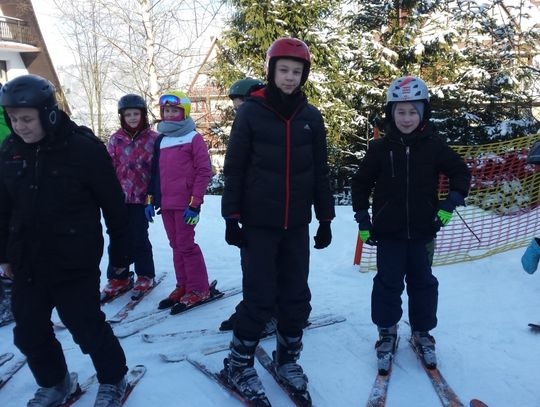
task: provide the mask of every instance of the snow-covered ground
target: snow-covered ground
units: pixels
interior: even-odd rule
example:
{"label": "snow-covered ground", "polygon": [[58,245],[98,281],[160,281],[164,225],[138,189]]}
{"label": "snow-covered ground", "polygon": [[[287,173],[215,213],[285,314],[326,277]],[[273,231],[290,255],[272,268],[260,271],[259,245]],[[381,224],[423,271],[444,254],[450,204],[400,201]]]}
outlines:
{"label": "snow-covered ground", "polygon": [[[449,383],[465,404],[472,398],[479,398],[491,407],[540,406],[540,397],[538,368],[540,361],[540,336],[529,331],[527,322],[540,322],[540,273],[530,276],[521,269],[520,260],[522,250],[515,250],[478,261],[434,268],[440,283],[439,310],[439,326],[431,332],[436,338],[440,369]],[[370,296],[373,273],[362,273],[352,264],[357,230],[350,207],[337,207],[337,217],[332,224],[334,238],[331,246],[323,251],[312,250],[310,282],[313,296],[311,314],[333,313],[347,317],[346,322],[305,332],[304,349],[300,361],[310,379],[310,389],[315,405],[319,407],[365,405],[376,373],[374,346],[377,334],[370,318]],[[158,343],[144,343],[139,334],[121,340],[130,365],[145,364],[149,370],[125,405],[133,407],[166,406],[237,406],[242,405],[186,362],[165,363],[160,360],[158,353],[185,352],[202,359],[213,369],[219,370],[226,352],[203,357],[198,351],[212,345],[229,342],[230,335],[208,336]],[[210,278],[218,280],[218,289],[240,286],[239,250],[224,242],[224,223],[220,216],[220,197],[207,196],[196,236],[205,256]],[[401,340],[390,385],[387,407],[436,407],[441,405],[427,377],[407,343],[408,327],[402,320],[399,327]],[[202,328],[217,328],[222,320],[228,317],[241,297],[237,295],[205,306],[184,315],[171,316],[143,333],[160,333]],[[158,301],[168,295],[175,283],[171,253],[161,221],[158,216],[151,229],[157,273],[169,272],[166,279],[133,311],[132,315],[157,308]],[[24,406],[35,390],[35,383],[26,365],[0,392],[0,407]],[[89,358],[81,353],[66,330],[56,333],[63,345],[70,369],[77,372],[81,382],[94,372]],[[288,406],[292,405],[266,372],[257,365],[273,406]],[[18,352],[12,343],[12,326],[0,328],[0,352]],[[127,300],[123,298],[102,307],[108,316],[112,316]],[[95,388],[77,402],[77,406],[93,406]],[[269,352],[274,347],[273,339],[262,343]],[[405,321],[407,299],[404,293]],[[315,222],[312,226],[312,236],[316,228]]]}

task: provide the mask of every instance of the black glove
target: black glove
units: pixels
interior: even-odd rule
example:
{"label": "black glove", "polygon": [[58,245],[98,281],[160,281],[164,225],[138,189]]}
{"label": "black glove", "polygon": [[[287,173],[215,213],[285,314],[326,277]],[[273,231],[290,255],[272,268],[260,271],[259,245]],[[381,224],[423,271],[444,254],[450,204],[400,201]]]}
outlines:
{"label": "black glove", "polygon": [[239,224],[239,220],[235,219],[226,219],[226,224],[225,239],[228,244],[236,246],[240,248],[244,246],[245,243],[244,240],[243,232]]}
{"label": "black glove", "polygon": [[317,232],[314,238],[315,243],[314,248],[321,249],[325,248],[330,245],[332,239],[331,226],[330,228],[331,221],[321,221],[318,228]]}
{"label": "black glove", "polygon": [[355,213],[355,220],[356,220],[358,224],[359,230],[371,231],[372,227],[372,223],[371,222],[369,213],[367,209],[363,209],[365,210],[360,210]]}

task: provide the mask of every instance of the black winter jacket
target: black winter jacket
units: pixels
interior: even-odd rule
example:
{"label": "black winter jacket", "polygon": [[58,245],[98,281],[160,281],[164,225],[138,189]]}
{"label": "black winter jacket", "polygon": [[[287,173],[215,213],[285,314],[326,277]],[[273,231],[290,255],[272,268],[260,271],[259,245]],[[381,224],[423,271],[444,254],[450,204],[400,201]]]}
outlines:
{"label": "black winter jacket", "polygon": [[222,199],[222,214],[225,218],[239,216],[244,225],[285,229],[309,224],[312,216],[311,208],[313,204],[317,220],[332,220],[335,215],[333,199],[330,189],[328,174],[326,134],[322,117],[319,111],[302,98],[296,110],[288,120],[272,108],[265,97],[265,88],[254,93],[239,108],[232,128],[224,164],[225,187]]}
{"label": "black winter jacket", "polygon": [[382,138],[371,141],[367,152],[352,180],[352,190],[353,208],[355,212],[369,208],[369,198],[373,191],[372,221],[373,225],[372,234],[374,238],[406,239],[433,238],[438,230],[434,221],[438,207],[438,182],[440,172],[448,177],[450,190],[459,192],[466,198],[470,184],[470,172],[461,157],[436,135],[433,127],[429,124],[409,136],[403,136],[395,129]]}
{"label": "black winter jacket", "polygon": [[117,267],[130,265],[130,241],[124,197],[109,156],[103,143],[93,135],[90,129],[78,126],[62,112],[60,128],[54,135],[48,135],[36,144],[25,144],[17,134],[11,134],[0,149],[0,263],[10,263],[16,280],[31,282],[39,273],[47,273],[47,278],[56,281],[73,279],[98,271],[104,244],[100,219],[102,209],[110,240],[110,263]]}

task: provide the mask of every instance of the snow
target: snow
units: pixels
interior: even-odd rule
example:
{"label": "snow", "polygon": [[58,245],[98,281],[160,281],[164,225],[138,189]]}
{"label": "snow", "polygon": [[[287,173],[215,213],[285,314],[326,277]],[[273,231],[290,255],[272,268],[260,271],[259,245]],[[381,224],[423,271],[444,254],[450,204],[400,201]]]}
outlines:
{"label": "snow", "polygon": [[[477,261],[433,268],[440,284],[439,309],[439,326],[431,332],[436,338],[440,370],[464,403],[478,397],[491,407],[536,406],[539,402],[537,366],[540,359],[539,336],[529,331],[527,322],[540,322],[540,274],[528,275],[521,268],[520,259],[522,248]],[[370,297],[373,274],[360,272],[357,266],[352,265],[357,231],[350,206],[336,207],[337,217],[332,224],[334,239],[330,247],[321,251],[312,249],[310,283],[312,291],[312,315],[334,313],[348,318],[342,323],[305,332],[304,349],[300,361],[310,379],[310,388],[315,405],[322,407],[364,405],[367,401],[376,371],[374,345],[377,335],[370,318]],[[198,352],[211,345],[228,342],[230,334],[192,337],[188,339],[158,343],[144,343],[139,334],[121,340],[130,366],[145,364],[149,369],[125,405],[132,407],[144,407],[160,405],[207,406],[240,406],[238,402],[197,371],[188,362],[165,363],[160,360],[158,353],[184,352],[201,359],[214,370],[219,369],[226,352],[205,356]],[[217,279],[222,289],[239,286],[241,278],[238,248],[227,246],[224,240],[224,223],[220,216],[220,197],[207,195],[196,237],[205,255],[210,279]],[[434,406],[441,405],[427,377],[407,343],[408,336],[406,294],[404,294],[404,316],[399,326],[401,339],[389,389],[387,407]],[[183,315],[172,316],[142,332],[161,333],[202,328],[217,328],[222,320],[228,317],[241,297],[237,295],[205,306]],[[171,253],[161,221],[158,216],[150,230],[158,273],[169,272],[166,278],[130,315],[151,310],[173,289],[175,282],[171,266]],[[25,365],[0,392],[0,405],[4,407],[20,407],[31,397],[36,387],[29,369]],[[56,331],[71,370],[78,372],[81,382],[94,372],[91,362],[72,341],[68,331]],[[266,372],[257,365],[273,407],[292,405]],[[0,328],[1,352],[18,352],[12,342],[12,326]],[[128,298],[105,305],[102,310],[111,317]],[[77,406],[94,406],[95,387],[78,402]],[[272,339],[262,343],[269,353],[275,344]],[[311,227],[312,236],[318,226],[314,222]]]}

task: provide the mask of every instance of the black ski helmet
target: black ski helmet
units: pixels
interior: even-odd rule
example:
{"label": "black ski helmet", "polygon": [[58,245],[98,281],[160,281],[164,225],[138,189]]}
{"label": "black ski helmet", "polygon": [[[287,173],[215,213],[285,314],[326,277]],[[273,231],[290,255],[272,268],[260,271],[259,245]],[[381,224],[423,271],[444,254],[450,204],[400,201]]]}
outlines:
{"label": "black ski helmet", "polygon": [[119,99],[118,104],[118,113],[120,114],[122,110],[129,108],[137,108],[142,110],[145,114],[147,110],[147,106],[145,100],[141,96],[134,94],[126,94]]}
{"label": "black ski helmet", "polygon": [[[4,107],[21,107],[36,108],[39,112],[40,121],[46,133],[50,133],[54,131],[60,121],[59,114],[58,103],[56,99],[54,85],[46,79],[37,75],[28,74],[17,77],[5,83],[0,90],[0,105]],[[4,110],[7,125],[11,128],[11,121]]]}
{"label": "black ski helmet", "polygon": [[142,121],[140,126],[140,130],[141,129],[149,127],[147,108],[146,102],[141,96],[134,94],[127,94],[118,99],[118,113],[120,116],[120,121],[123,128],[127,129],[128,127],[124,120],[123,115],[123,111],[126,109],[140,109],[142,113]]}

